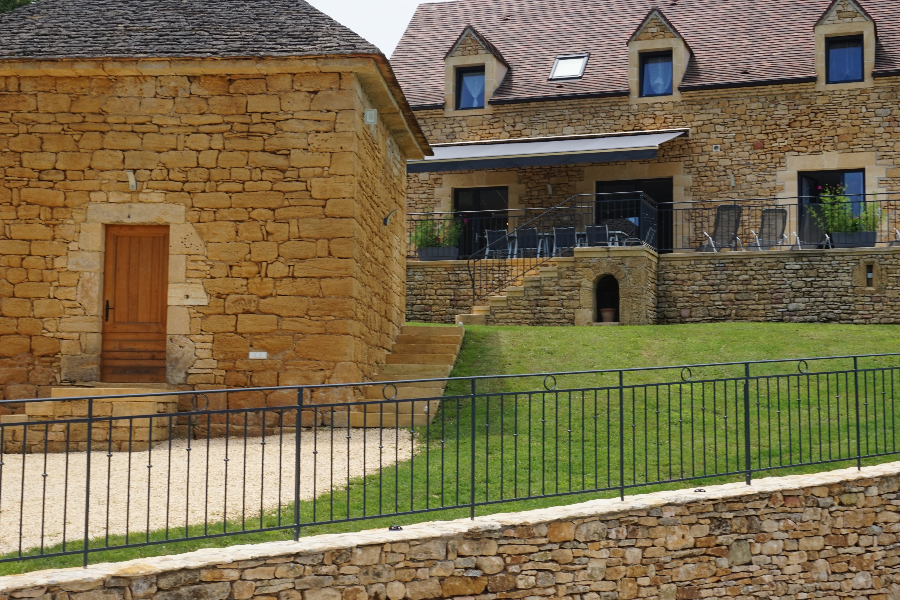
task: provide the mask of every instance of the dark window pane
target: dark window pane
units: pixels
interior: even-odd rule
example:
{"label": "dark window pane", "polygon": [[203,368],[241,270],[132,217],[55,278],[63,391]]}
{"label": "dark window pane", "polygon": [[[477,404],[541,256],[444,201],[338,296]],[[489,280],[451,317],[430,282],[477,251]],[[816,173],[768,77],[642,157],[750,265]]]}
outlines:
{"label": "dark window pane", "polygon": [[844,38],[832,39],[828,41],[828,54],[827,59],[828,83],[864,81],[863,66],[863,42],[861,38]]}
{"label": "dark window pane", "polygon": [[641,96],[671,95],[673,90],[672,57],[670,53],[665,54],[659,54],[645,55],[641,57]]}
{"label": "dark window pane", "polygon": [[457,82],[457,109],[471,109],[484,107],[485,93],[485,78],[484,69],[472,70],[459,71]]}

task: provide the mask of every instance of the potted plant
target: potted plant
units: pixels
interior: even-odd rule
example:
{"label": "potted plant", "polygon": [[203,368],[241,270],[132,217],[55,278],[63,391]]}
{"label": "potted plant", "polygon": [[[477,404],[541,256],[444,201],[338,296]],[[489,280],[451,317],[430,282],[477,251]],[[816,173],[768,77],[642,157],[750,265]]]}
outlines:
{"label": "potted plant", "polygon": [[416,245],[417,255],[420,261],[457,260],[459,251],[458,246],[462,231],[462,223],[455,219],[443,219],[428,218],[416,221],[409,243]]}
{"label": "potted plant", "polygon": [[[826,185],[823,193],[820,197],[821,203],[821,209],[814,214],[819,225],[830,235],[834,248],[872,247],[876,245],[878,227],[884,217],[880,205],[876,202],[854,202],[846,195],[844,186],[831,187]],[[854,205],[863,207],[858,214],[854,214]]]}

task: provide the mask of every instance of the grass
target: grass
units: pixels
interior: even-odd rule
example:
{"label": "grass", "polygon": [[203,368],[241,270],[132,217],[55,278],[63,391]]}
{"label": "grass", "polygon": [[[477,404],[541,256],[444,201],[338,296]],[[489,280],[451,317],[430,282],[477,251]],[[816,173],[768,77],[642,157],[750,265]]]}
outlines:
{"label": "grass", "polygon": [[[451,382],[434,422],[416,431],[419,453],[377,474],[351,481],[347,488],[299,505],[301,522],[352,518],[384,512],[426,511],[468,503],[472,495],[470,476],[474,456],[475,501],[494,504],[477,508],[478,514],[514,511],[619,495],[622,474],[630,493],[687,487],[689,478],[711,472],[734,474],[702,479],[704,485],[740,480],[745,466],[744,365],[694,368],[685,382],[681,370],[626,373],[621,394],[616,373],[556,376],[556,389],[548,392],[543,377],[478,381],[476,387],[479,398],[473,412],[470,381]],[[454,377],[625,368],[890,352],[896,347],[897,326],[865,326],[725,323],[708,325],[596,328],[469,327]],[[893,436],[900,422],[892,401],[900,381],[897,358],[863,359],[859,367],[872,369],[856,379],[850,371],[826,376],[822,372],[850,369],[853,363],[847,359],[807,363],[808,374],[799,373],[797,362],[753,366],[748,399],[752,399],[750,453],[753,468],[777,467],[782,464],[819,463],[855,453],[857,442],[864,453],[894,452],[899,446]],[[91,562],[127,560],[145,556],[185,552],[204,547],[291,539],[291,532],[267,532],[93,553]],[[469,516],[469,508],[448,509],[369,520],[304,527],[302,535],[350,531]],[[78,556],[0,563],[0,574],[81,564]],[[247,522],[247,528],[293,522],[293,506]],[[850,466],[854,461],[782,468],[777,474],[801,473]],[[848,402],[857,385],[867,401],[861,409],[857,436],[854,404]],[[166,531],[150,533],[153,541],[164,542]],[[525,501],[523,497],[537,494],[558,496]],[[864,460],[868,464],[891,459],[883,457]],[[220,522],[209,527],[212,532],[223,530]]]}

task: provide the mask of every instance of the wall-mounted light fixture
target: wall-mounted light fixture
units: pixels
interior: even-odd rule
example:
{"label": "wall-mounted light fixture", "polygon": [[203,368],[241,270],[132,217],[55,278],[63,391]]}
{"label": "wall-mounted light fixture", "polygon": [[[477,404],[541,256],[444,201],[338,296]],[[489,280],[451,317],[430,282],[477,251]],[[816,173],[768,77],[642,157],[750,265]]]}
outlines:
{"label": "wall-mounted light fixture", "polygon": [[383,224],[384,226],[388,226],[393,215],[398,212],[398,209],[393,209],[383,220]]}
{"label": "wall-mounted light fixture", "polygon": [[377,109],[365,109],[364,122],[369,125],[373,125],[377,124],[378,113]]}
{"label": "wall-mounted light fixture", "polygon": [[138,188],[137,183],[134,172],[130,170],[126,172],[129,184],[129,191],[136,191]]}

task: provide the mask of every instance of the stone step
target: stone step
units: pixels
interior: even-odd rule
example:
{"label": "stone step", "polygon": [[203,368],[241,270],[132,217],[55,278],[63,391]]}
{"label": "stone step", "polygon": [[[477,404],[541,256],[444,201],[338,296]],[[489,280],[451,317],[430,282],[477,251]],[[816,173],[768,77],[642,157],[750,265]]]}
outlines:
{"label": "stone step", "polygon": [[380,414],[360,412],[342,412],[334,414],[332,421],[333,427],[374,428],[402,428],[417,427],[427,425],[429,421],[429,416],[425,414]]}
{"label": "stone step", "polygon": [[384,366],[381,372],[373,381],[388,381],[410,379],[444,378],[449,376],[452,369],[452,365],[429,365],[407,364],[389,364]]}
{"label": "stone step", "polygon": [[385,400],[385,394],[389,398],[403,400],[424,398],[428,399],[441,397],[444,391],[444,387],[435,385],[432,387],[424,387],[397,385],[395,390],[392,386],[367,386],[364,390],[364,398],[371,400]]}
{"label": "stone step", "polygon": [[461,315],[457,315],[456,320],[457,324],[468,325],[486,325],[486,315],[468,314],[463,314]]}
{"label": "stone step", "polygon": [[472,314],[477,315],[490,315],[490,305],[486,306],[474,306],[472,309]]}
{"label": "stone step", "polygon": [[449,354],[456,355],[460,346],[459,344],[421,343],[396,343],[391,354]]}
{"label": "stone step", "polygon": [[401,335],[432,336],[454,336],[460,338],[464,337],[464,329],[459,327],[442,326],[403,326],[401,329]]}
{"label": "stone step", "polygon": [[402,354],[390,354],[386,356],[386,364],[405,364],[428,365],[455,365],[456,354],[426,354],[404,353]]}
{"label": "stone step", "polygon": [[461,344],[463,337],[454,335],[424,335],[418,334],[414,335],[402,334],[396,338],[395,345],[403,344],[410,345],[434,345],[432,344],[451,346],[458,348]]}

